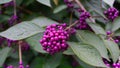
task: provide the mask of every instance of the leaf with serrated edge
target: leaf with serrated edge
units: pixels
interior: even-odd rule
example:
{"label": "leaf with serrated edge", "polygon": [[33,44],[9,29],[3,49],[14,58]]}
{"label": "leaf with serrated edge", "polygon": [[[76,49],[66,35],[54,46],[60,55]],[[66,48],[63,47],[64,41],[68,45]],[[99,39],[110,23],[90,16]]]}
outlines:
{"label": "leaf with serrated edge", "polygon": [[102,39],[95,34],[89,31],[83,30],[79,30],[78,32],[77,30],[77,35],[82,41],[83,42],[89,44],[93,46],[100,52],[101,56],[109,60],[108,54],[106,53],[108,53],[106,48]]}
{"label": "leaf with serrated edge", "polygon": [[44,31],[44,29],[39,27],[33,23],[30,23],[30,21],[26,21],[21,23],[20,23],[12,27],[11,27],[7,30],[0,33],[0,36],[13,40],[19,40],[24,39],[31,36]]}
{"label": "leaf with serrated edge", "polygon": [[77,57],[86,63],[93,66],[100,67],[106,67],[99,52],[98,52],[96,48],[95,48],[91,45],[86,44],[82,43],[73,42],[69,42],[69,44],[73,51],[77,56]]}

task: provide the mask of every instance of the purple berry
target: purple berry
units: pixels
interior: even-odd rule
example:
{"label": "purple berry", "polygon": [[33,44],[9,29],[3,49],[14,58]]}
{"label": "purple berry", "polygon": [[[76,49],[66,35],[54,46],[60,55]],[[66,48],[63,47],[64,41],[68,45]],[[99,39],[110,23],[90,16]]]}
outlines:
{"label": "purple berry", "polygon": [[106,34],[109,35],[113,33],[111,31],[107,31]]}
{"label": "purple berry", "polygon": [[81,22],[75,27],[78,29],[85,29],[89,27],[87,23],[86,24],[86,19],[90,17],[90,16],[89,12],[82,12],[79,18],[79,22]]}

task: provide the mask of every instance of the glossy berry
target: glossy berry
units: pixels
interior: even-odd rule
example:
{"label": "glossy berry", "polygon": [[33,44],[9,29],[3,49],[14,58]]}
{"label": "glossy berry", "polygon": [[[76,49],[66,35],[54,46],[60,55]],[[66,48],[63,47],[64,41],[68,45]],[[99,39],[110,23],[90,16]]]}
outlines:
{"label": "glossy berry", "polygon": [[112,21],[117,17],[118,17],[119,13],[119,12],[116,8],[112,7],[112,8],[107,9],[109,10],[104,11],[104,13],[108,19]]}
{"label": "glossy berry", "polygon": [[65,29],[67,25],[66,24],[56,25],[58,24],[53,24],[49,26],[48,25],[41,40],[40,41],[41,44],[44,50],[51,54],[52,54],[62,51],[66,50],[68,47],[68,45],[66,41],[68,40],[69,36],[69,34]]}
{"label": "glossy berry", "polygon": [[111,35],[113,33],[111,31],[107,31],[106,33],[107,35]]}
{"label": "glossy berry", "polygon": [[64,0],[64,2],[67,6],[69,8],[73,8],[74,5],[72,4],[73,3],[68,0]]}
{"label": "glossy berry", "polygon": [[80,22],[76,27],[79,29],[84,29],[88,28],[88,24],[86,23],[86,19],[90,17],[90,16],[89,12],[82,12],[79,18],[79,22]]}

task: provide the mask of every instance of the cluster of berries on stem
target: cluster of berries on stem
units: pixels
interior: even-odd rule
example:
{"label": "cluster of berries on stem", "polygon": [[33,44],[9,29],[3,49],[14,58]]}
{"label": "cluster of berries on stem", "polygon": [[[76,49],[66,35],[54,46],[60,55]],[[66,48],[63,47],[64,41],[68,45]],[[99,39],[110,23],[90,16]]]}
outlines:
{"label": "cluster of berries on stem", "polygon": [[112,7],[110,8],[105,11],[104,12],[104,13],[108,19],[112,21],[116,18],[118,17],[119,13],[119,12],[116,8]]}
{"label": "cluster of berries on stem", "polygon": [[44,50],[51,54],[52,54],[62,51],[66,50],[68,47],[67,41],[69,38],[69,34],[65,29],[67,25],[65,23],[63,24],[54,24],[47,26],[47,27],[41,40],[40,41],[41,44]]}

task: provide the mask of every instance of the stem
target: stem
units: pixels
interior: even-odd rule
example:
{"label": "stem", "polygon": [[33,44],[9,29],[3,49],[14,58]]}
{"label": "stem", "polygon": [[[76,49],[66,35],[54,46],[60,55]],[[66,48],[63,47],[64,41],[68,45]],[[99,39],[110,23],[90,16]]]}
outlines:
{"label": "stem", "polygon": [[19,46],[19,63],[22,64],[22,56],[21,45],[22,41],[20,41],[18,42]]}
{"label": "stem", "polygon": [[14,15],[17,16],[17,11],[16,6],[17,8],[16,1],[17,0],[13,0],[14,4]]}
{"label": "stem", "polygon": [[71,12],[69,24],[71,25],[72,23],[72,13],[74,12]]}
{"label": "stem", "polygon": [[[79,0],[74,0],[79,6],[80,8],[86,12],[87,11]],[[94,18],[93,20],[91,16],[89,19],[89,20],[94,23],[95,23],[95,22]]]}
{"label": "stem", "polygon": [[79,20],[76,21],[65,29],[66,30],[67,30],[72,27],[78,23],[79,23]]}

